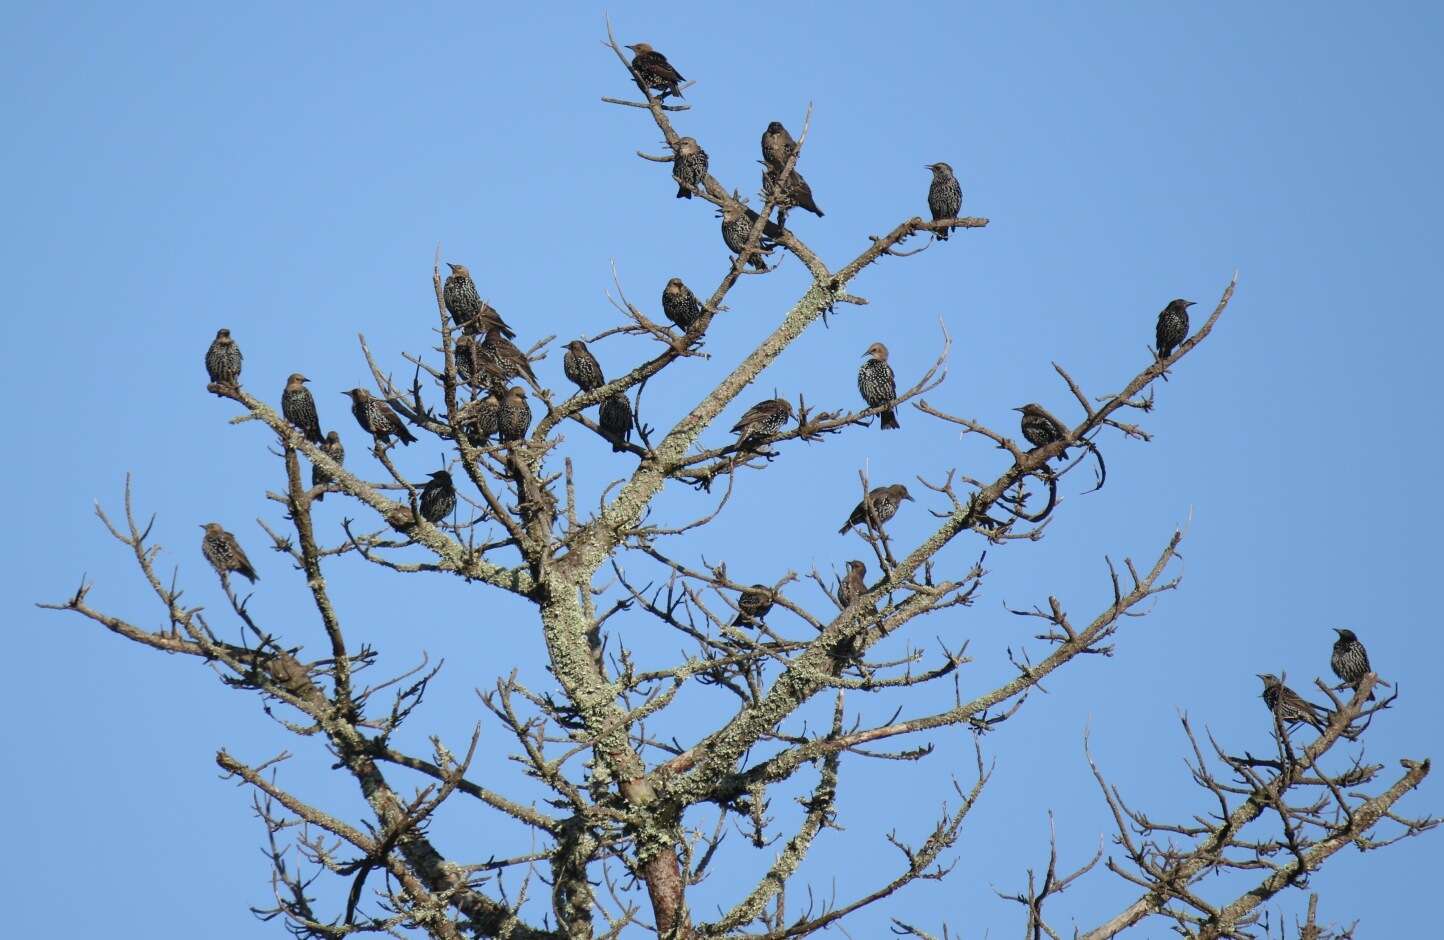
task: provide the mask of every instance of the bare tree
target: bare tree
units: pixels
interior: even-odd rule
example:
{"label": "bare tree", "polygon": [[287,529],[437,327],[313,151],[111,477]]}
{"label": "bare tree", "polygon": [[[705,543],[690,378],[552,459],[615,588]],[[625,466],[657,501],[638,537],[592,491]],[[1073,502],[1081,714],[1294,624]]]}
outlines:
{"label": "bare tree", "polygon": [[[808,136],[806,123],[755,212],[710,172],[676,182],[728,220],[751,220],[729,268],[685,330],[672,329],[616,291],[620,322],[586,341],[609,340],[607,361],[635,360],[627,372],[569,398],[532,381],[535,425],[497,444],[477,423],[488,399],[524,368],[491,364],[493,381],[476,381],[487,341],[450,317],[439,255],[434,271],[439,349],[409,356],[401,382],[360,341],[376,392],[417,436],[442,443],[463,480],[456,505],[435,502],[397,467],[384,435],[371,451],[387,475],[372,480],[232,380],[208,386],[274,432],[287,487],[264,495],[280,509],[264,530],[304,579],[329,648],[305,655],[298,610],[281,625],[258,617],[218,563],[230,609],[222,617],[183,603],[179,579],[157,569],[157,546],[126,490],[123,518],[98,513],[112,536],[129,550],[162,609],[148,627],[92,606],[89,582],[52,608],[76,613],[131,641],[213,667],[225,686],[251,694],[307,747],[324,746],[364,795],[370,815],[356,820],[305,801],[284,786],[286,752],[258,761],[219,751],[220,768],[252,789],[275,896],[255,912],[303,938],[378,933],[440,937],[593,938],[653,930],[660,938],[806,937],[955,866],[950,852],[990,778],[984,735],[999,732],[1049,676],[1089,655],[1109,655],[1123,623],[1178,586],[1179,530],[1141,563],[1106,561],[1112,600],[1098,610],[1073,614],[1055,596],[1015,614],[1037,620],[1036,648],[1012,654],[1010,680],[933,712],[911,690],[953,683],[970,660],[966,646],[878,661],[872,647],[932,616],[969,605],[989,574],[981,549],[960,563],[942,550],[967,536],[987,544],[1041,540],[1066,488],[1093,493],[1107,482],[1102,447],[1119,435],[1147,442],[1154,383],[1208,340],[1236,290],[1231,281],[1202,325],[1165,358],[1154,357],[1114,392],[1091,397],[1061,364],[1053,366],[1078,410],[1051,441],[1030,444],[925,400],[942,382],[950,344],[945,329],[936,364],[885,404],[849,412],[817,410],[803,398],[770,408],[791,415],[720,447],[700,447],[700,437],[769,364],[839,306],[868,303],[848,287],[868,267],[933,248],[936,238],[904,250],[911,238],[987,227],[987,218],[903,219],[838,266],[826,262],[786,226],[783,204]],[[1403,817],[1395,803],[1429,773],[1429,761],[1404,759],[1397,774],[1343,751],[1400,699],[1369,674],[1347,697],[1320,681],[1318,720],[1299,733],[1281,710],[1274,722],[1275,752],[1241,755],[1182,721],[1193,781],[1203,792],[1196,814],[1178,822],[1153,818],[1093,770],[1118,832],[1105,868],[1136,887],[1137,900],[1080,935],[1093,940],[1160,918],[1185,937],[1258,937],[1264,905],[1280,892],[1308,886],[1310,874],[1346,845],[1375,849],[1435,827],[1436,819]],[[441,667],[426,664],[371,682],[383,651],[349,642],[326,579],[328,567],[347,563],[462,579],[477,592],[505,592],[532,604],[554,688],[526,687],[514,673],[498,676],[481,701],[544,798],[499,792],[469,774],[481,734],[412,754],[395,743],[399,727],[418,716]],[[884,502],[882,484],[861,470],[851,538],[860,539],[875,576],[839,584],[817,569],[756,586],[733,581],[724,562],[693,563],[733,493],[801,441],[822,442],[910,402],[914,413],[994,442],[1002,454],[990,478],[939,467]],[[878,862],[875,888],[852,898],[822,900],[796,874],[821,831],[836,826],[844,757],[916,763],[931,752],[926,733],[948,727],[972,732],[976,760],[932,830],[912,838],[886,833],[897,859]],[[807,285],[770,334],[679,416],[642,395],[652,377],[702,355],[729,293],[744,275],[767,274],[790,256],[806,270]],[[479,844],[464,858],[446,858],[432,839],[438,807],[458,800],[532,835],[535,850],[501,859]],[[1061,936],[1044,915],[1103,859],[1103,849],[1070,869],[1050,844],[1046,868],[1003,896],[1021,905],[1029,938]],[[554,455],[569,427],[610,440],[617,478],[591,511],[579,502],[572,459]],[[671,116],[689,106],[658,97],[609,32],[608,44],[640,95],[604,101],[649,112],[670,151],[642,158],[666,164],[706,143],[678,135]],[[716,863],[732,825],[747,835],[727,864],[752,873],[715,917],[696,916],[687,896]],[[644,617],[675,633],[683,652],[654,669],[611,626]],[[655,731],[683,692],[701,686],[729,706],[682,738]],[[936,530],[914,546],[895,544],[886,523],[904,495],[937,518]],[[699,519],[659,519],[653,501],[670,486],[710,494],[711,508]],[[326,494],[352,501],[359,516],[328,537],[317,531],[312,504]],[[889,721],[862,724],[848,698],[860,696],[897,703]],[[780,831],[769,801],[801,791],[801,824]],[[957,934],[897,917],[894,932],[923,938]],[[1349,936],[1317,926],[1315,895],[1298,937]],[[524,351],[533,362],[549,355],[550,336]],[[809,723],[809,704],[831,707],[821,727]]]}

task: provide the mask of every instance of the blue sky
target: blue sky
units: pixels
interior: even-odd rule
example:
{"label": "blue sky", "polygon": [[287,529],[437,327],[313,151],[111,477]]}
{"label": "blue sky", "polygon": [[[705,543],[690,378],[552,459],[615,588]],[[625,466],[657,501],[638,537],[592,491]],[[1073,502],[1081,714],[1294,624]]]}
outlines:
{"label": "blue sky", "polygon": [[[755,191],[760,129],[816,110],[802,167],[827,218],[797,217],[795,231],[835,266],[923,205],[929,161],[951,162],[986,229],[870,270],[853,287],[871,300],[805,335],[724,418],[772,391],[851,407],[860,352],[881,338],[906,383],[936,357],[940,316],[955,339],[948,378],[931,403],[1012,430],[1014,405],[1036,399],[1074,418],[1049,361],[1064,363],[1092,395],[1116,389],[1144,365],[1157,309],[1177,295],[1210,309],[1236,268],[1240,291],[1212,339],[1159,389],[1152,444],[1110,439],[1108,488],[1067,498],[1045,541],[990,549],[988,581],[975,606],[919,625],[889,649],[971,641],[963,690],[983,691],[1007,676],[1006,648],[1038,650],[1028,623],[1005,613],[1055,594],[1082,620],[1107,602],[1104,555],[1152,559],[1176,525],[1188,523],[1183,586],[1121,632],[1114,658],[1072,665],[983,746],[998,768],[959,844],[959,871],[858,919],[852,936],[881,936],[887,914],[977,937],[1016,930],[1021,910],[997,898],[1046,862],[1048,809],[1056,816],[1063,865],[1087,858],[1112,828],[1081,751],[1086,727],[1103,770],[1141,809],[1182,818],[1210,807],[1186,776],[1180,711],[1236,749],[1267,746],[1256,672],[1285,670],[1297,688],[1326,672],[1332,626],[1351,625],[1404,696],[1366,741],[1371,761],[1440,755],[1437,610],[1429,598],[1438,563],[1436,391],[1440,72],[1438,8],[1097,5],[730,5],[725,14],[622,2],[609,8],[621,41],[650,40],[695,82],[677,127],[703,142],[719,180]],[[0,792],[15,810],[2,879],[18,897],[54,898],[84,880],[84,902],[64,908],[64,935],[140,928],[155,938],[270,934],[245,911],[268,890],[248,794],[217,778],[216,749],[253,761],[293,749],[282,779],[302,796],[356,819],[364,807],[313,740],[295,740],[203,668],[143,650],[32,603],[63,598],[86,573],[97,605],[151,623],[157,612],[123,553],[94,521],[93,499],[117,510],[125,472],[193,603],[224,603],[197,550],[197,523],[218,518],[247,544],[263,576],[253,605],[269,624],[322,655],[298,579],[261,541],[281,472],[259,427],[227,425],[233,407],[204,393],[201,356],[217,326],[230,326],[246,353],[245,385],[272,400],[294,370],[311,375],[326,425],[340,428],[356,466],[378,473],[336,391],[365,381],[357,332],[395,368],[432,341],[432,253],[469,263],[485,293],[528,340],[595,333],[616,319],[606,299],[613,263],[630,298],[649,309],[672,274],[710,292],[727,265],[708,207],[673,199],[667,169],[631,155],[660,148],[647,115],[598,102],[629,87],[602,38],[602,9],[570,7],[529,14],[468,4],[404,8],[261,4],[242,10],[159,4],[8,7],[0,16],[7,224],[0,232],[9,314],[1,322],[13,446],[6,469],[17,536],[1,547],[10,627]],[[896,435],[858,430],[823,444],[794,445],[767,474],[746,477],[721,526],[673,551],[689,561],[726,559],[738,580],[763,581],[864,555],[834,530],[855,500],[858,466],[880,481],[999,472],[999,453],[907,409]],[[525,610],[472,585],[390,576],[347,561],[329,574],[352,641],[380,644],[393,672],[427,654],[448,664],[406,744],[423,749],[432,730],[458,745],[483,712],[473,692],[512,670],[544,689],[540,639]],[[920,766],[844,761],[840,832],[824,833],[806,874],[844,900],[895,870],[883,832],[921,837],[972,763],[970,740],[955,731]],[[1410,934],[1441,849],[1437,833],[1366,857],[1347,850],[1313,880],[1323,915],[1379,936]],[[684,363],[648,392],[649,424],[679,415],[773,326],[805,283],[798,264],[740,284],[707,341],[712,360]],[[458,805],[440,846],[465,861],[528,848],[527,837]],[[1101,869],[1054,909],[1055,925],[1089,927],[1133,896]],[[692,898],[704,918],[772,854],[749,852],[734,833],[725,867]],[[568,444],[591,500],[627,463],[571,429]],[[617,640],[659,662],[680,644],[641,616],[617,619]],[[483,721],[484,778],[527,793],[495,722]],[[11,904],[14,936],[56,932],[54,904]],[[613,372],[651,352],[640,342],[607,340],[595,352]],[[906,508],[891,530],[905,542],[929,531],[926,503]],[[657,512],[680,521],[707,503],[690,493],[667,494]],[[418,479],[441,457],[430,442],[399,456]],[[1433,778],[1402,806],[1417,815],[1442,806]],[[962,569],[985,547],[974,538],[949,548],[944,561]],[[697,692],[682,718],[705,722],[721,701]],[[332,539],[347,509],[333,497],[317,514]],[[886,717],[895,702],[854,700],[864,717]],[[562,382],[555,353],[538,370]]]}

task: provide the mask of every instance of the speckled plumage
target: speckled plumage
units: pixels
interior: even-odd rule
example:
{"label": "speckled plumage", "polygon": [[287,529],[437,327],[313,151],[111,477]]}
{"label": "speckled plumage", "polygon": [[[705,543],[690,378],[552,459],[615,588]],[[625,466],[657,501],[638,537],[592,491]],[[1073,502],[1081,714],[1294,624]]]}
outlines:
{"label": "speckled plumage", "polygon": [[510,338],[516,335],[505,323],[495,309],[481,299],[466,265],[447,263],[452,272],[446,279],[443,286],[443,298],[445,306],[454,324],[465,332],[481,332],[491,329],[497,329]]}
{"label": "speckled plumage", "polygon": [[320,444],[324,439],[320,429],[316,405],[313,395],[303,384],[309,381],[305,376],[299,373],[294,373],[289,376],[281,397],[282,413],[286,420],[301,431],[304,437],[312,443]]}
{"label": "speckled plumage", "polygon": [[[1068,435],[1067,429],[1055,418],[1038,404],[1031,403],[1014,409],[1021,412],[1020,429],[1023,436],[1034,449],[1046,446],[1060,440],[1066,439]],[[1066,459],[1066,451],[1056,456],[1059,461]]]}
{"label": "speckled plumage", "polygon": [[254,584],[258,579],[258,575],[233,534],[223,529],[219,523],[211,522],[201,526],[205,531],[201,546],[204,557],[223,579],[231,572],[239,573]]}
{"label": "speckled plumage", "polygon": [[350,396],[352,400],[351,410],[359,425],[379,443],[387,443],[394,435],[405,445],[415,442],[416,438],[406,427],[399,416],[395,413],[386,401],[374,397],[366,389],[358,387],[344,393]]}
{"label": "speckled plumage", "polygon": [[772,201],[781,208],[798,207],[822,217],[824,213],[817,205],[809,184],[795,168],[788,176],[779,191],[776,180],[781,168],[765,167],[762,173],[762,194],[764,199]]}
{"label": "speckled plumage", "polygon": [[525,390],[519,386],[514,386],[507,389],[501,398],[498,413],[498,428],[500,440],[504,442],[520,441],[525,437],[532,420],[532,414],[526,396]]}
{"label": "speckled plumage", "polygon": [[626,46],[635,53],[631,65],[644,84],[651,90],[659,92],[659,97],[663,99],[669,96],[683,97],[679,87],[686,80],[671,64],[663,54],[655,50],[648,43],[637,43]]}
{"label": "speckled plumage", "polygon": [[672,323],[684,331],[689,330],[703,312],[698,297],[678,278],[674,277],[667,282],[662,295],[662,307],[665,315]]}
{"label": "speckled plumage", "polygon": [[761,136],[761,149],[764,164],[775,170],[781,170],[797,149],[797,144],[784,125],[777,121],[771,121]]}
{"label": "speckled plumage", "polygon": [[709,156],[692,137],[681,137],[674,149],[673,175],[678,184],[677,198],[692,198],[694,191],[705,192],[707,175],[709,170]]}
{"label": "speckled plumage", "polygon": [[[895,374],[888,361],[889,353],[887,347],[879,341],[869,346],[864,354],[866,358],[859,370],[857,380],[859,392],[870,409],[895,400],[897,396]],[[888,408],[880,413],[880,426],[882,430],[900,428],[894,408]]]}
{"label": "speckled plumage", "polygon": [[[1344,628],[1335,628],[1338,637],[1333,646],[1330,663],[1332,670],[1343,682],[1349,688],[1357,691],[1364,675],[1370,672],[1371,668],[1367,652],[1363,644],[1351,630]],[[1371,692],[1367,700],[1373,700],[1375,695]]]}
{"label": "speckled plumage", "polygon": [[[741,255],[759,215],[753,210],[737,201],[727,201],[721,211],[721,232],[725,245],[736,255]],[[749,257],[748,264],[759,270],[764,270],[768,267],[762,255],[772,250],[775,246],[774,238],[781,235],[781,230],[769,219],[764,224],[763,231],[758,240],[757,252]]]}
{"label": "speckled plumage", "polygon": [[[933,221],[957,219],[962,205],[962,193],[960,185],[949,164],[941,162],[926,166],[933,174],[928,194],[928,204]],[[950,230],[943,229],[934,233],[938,240],[948,240]]]}
{"label": "speckled plumage", "polygon": [[847,521],[839,530],[839,534],[844,534],[854,526],[868,527],[869,523],[869,509],[875,524],[880,527],[894,517],[902,501],[914,501],[904,484],[894,484],[887,486],[877,487],[869,491],[864,500],[860,501],[850,514]]}
{"label": "speckled plumage", "polygon": [[584,392],[593,390],[603,385],[606,381],[600,365],[583,341],[575,340],[567,344],[563,360],[564,375]]}
{"label": "speckled plumage", "polygon": [[793,418],[793,411],[789,402],[780,398],[774,398],[757,403],[746,411],[732,428],[732,432],[739,435],[738,446],[742,448],[753,447],[763,439],[776,433]]}
{"label": "speckled plumage", "polygon": [[1264,688],[1261,696],[1267,706],[1286,727],[1300,723],[1307,723],[1322,732],[1326,725],[1319,715],[1317,707],[1308,702],[1297,693],[1282,683],[1279,678],[1270,674],[1260,674],[1259,678],[1263,681]]}
{"label": "speckled plumage", "polygon": [[461,407],[458,412],[458,425],[466,436],[469,444],[474,447],[484,446],[492,435],[497,434],[500,404],[497,397],[488,392],[485,397],[469,403]]}
{"label": "speckled plumage", "polygon": [[491,330],[486,333],[478,347],[480,361],[491,382],[493,389],[504,387],[506,383],[515,378],[525,376],[534,384],[539,384],[526,355],[515,345],[508,340],[497,330]]}
{"label": "speckled plumage", "polygon": [[457,504],[457,495],[451,475],[447,470],[439,470],[430,474],[430,478],[419,494],[418,501],[421,517],[434,524],[450,516]]}
{"label": "speckled plumage", "polygon": [[1181,299],[1174,299],[1159,313],[1155,334],[1157,355],[1158,359],[1166,359],[1171,356],[1175,348],[1187,338],[1189,327],[1188,307],[1193,305],[1193,302]]}
{"label": "speckled plumage", "polygon": [[242,370],[243,357],[239,347],[232,338],[229,329],[221,328],[217,333],[205,356],[205,365],[211,383],[236,386]]}
{"label": "speckled plumage", "polygon": [[633,423],[633,416],[629,400],[625,393],[617,393],[606,398],[602,403],[599,410],[599,426],[610,441],[614,452],[625,452]]}
{"label": "speckled plumage", "polygon": [[754,584],[740,594],[737,602],[738,613],[731,625],[735,627],[745,625],[754,626],[769,613],[775,601],[775,597],[769,586],[762,584]]}
{"label": "speckled plumage", "polygon": [[[320,446],[322,451],[338,464],[344,464],[345,456],[345,450],[337,431],[327,432],[324,442]],[[312,467],[311,483],[312,487],[321,486],[333,482],[333,477],[314,463]],[[324,500],[325,492],[316,494],[316,501]]]}

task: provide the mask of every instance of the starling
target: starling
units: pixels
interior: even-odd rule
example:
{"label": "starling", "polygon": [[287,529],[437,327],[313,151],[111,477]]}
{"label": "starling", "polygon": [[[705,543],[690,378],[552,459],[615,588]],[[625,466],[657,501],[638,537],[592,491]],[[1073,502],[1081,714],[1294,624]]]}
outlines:
{"label": "starling", "polygon": [[771,121],[761,137],[761,148],[765,164],[774,171],[780,171],[797,150],[797,144],[785,127],[779,121]]}
{"label": "starling", "polygon": [[507,389],[501,398],[498,413],[498,427],[500,440],[504,442],[518,441],[524,438],[532,420],[531,410],[527,402],[525,390],[519,386],[514,386]]}
{"label": "starling", "polygon": [[1175,298],[1159,313],[1156,329],[1156,338],[1157,356],[1160,360],[1169,358],[1176,347],[1187,338],[1189,325],[1188,307],[1192,306],[1193,302]]}
{"label": "starling", "polygon": [[744,449],[754,445],[763,438],[774,434],[792,419],[793,413],[790,403],[784,399],[776,398],[760,402],[746,411],[731,431],[739,435],[738,447]]}
{"label": "starling", "polygon": [[398,437],[403,445],[407,445],[416,441],[416,437],[406,428],[401,420],[386,401],[372,396],[366,389],[358,387],[344,393],[352,398],[352,412],[360,426],[368,433],[372,435],[376,443],[388,443],[392,436]]}
{"label": "starling", "polygon": [[629,401],[625,393],[616,393],[603,400],[599,410],[599,426],[610,441],[614,452],[625,452],[633,421],[632,413]]}
{"label": "starling", "polygon": [[538,384],[526,354],[502,335],[501,331],[494,329],[487,331],[479,347],[480,357],[483,368],[497,386],[503,386],[512,379],[525,375],[533,384]]}
{"label": "starling", "polygon": [[242,367],[243,357],[239,347],[231,337],[229,329],[223,328],[217,331],[215,338],[206,353],[205,364],[211,383],[224,385],[237,386]]}
{"label": "starling", "polygon": [[[897,396],[895,377],[892,367],[888,364],[888,349],[882,342],[873,342],[864,353],[867,358],[860,368],[857,377],[858,389],[869,408],[876,407],[896,400]],[[881,412],[881,429],[895,429],[900,427],[894,408],[889,408]]]}
{"label": "starling", "polygon": [[485,397],[469,403],[458,410],[457,422],[472,447],[483,447],[492,435],[497,432],[500,403],[497,397],[488,392]]}
{"label": "starling", "polygon": [[[941,162],[925,166],[933,175],[928,196],[928,205],[934,221],[957,219],[962,203],[962,194],[960,186],[949,164]],[[950,233],[946,228],[933,232],[938,240],[947,240]]]}
{"label": "starling", "polygon": [[606,383],[601,367],[582,340],[574,340],[566,345],[566,352],[563,359],[563,369],[565,376],[584,392],[591,391]]}
{"label": "starling", "polygon": [[472,388],[485,387],[489,373],[483,363],[480,342],[476,336],[467,334],[457,338],[453,352],[453,359],[458,377]]}
{"label": "starling", "polygon": [[877,526],[881,527],[894,516],[903,500],[914,501],[904,484],[894,484],[889,486],[877,487],[868,492],[865,498],[852,511],[846,523],[838,530],[840,534],[844,534],[854,526],[868,526],[870,515]]}
{"label": "starling", "polygon": [[[1372,670],[1371,669],[1366,649],[1353,632],[1346,628],[1334,628],[1339,637],[1333,646],[1331,658],[1331,669],[1343,681],[1344,685],[1357,691],[1364,675]],[[1375,695],[1371,692],[1367,700],[1373,700]]]}
{"label": "starling", "polygon": [[306,440],[319,445],[324,439],[320,430],[316,406],[313,395],[303,384],[310,381],[301,373],[294,373],[289,376],[282,395],[282,412],[285,419],[301,431]]}
{"label": "starling", "polygon": [[1271,674],[1258,674],[1264,685],[1262,697],[1268,707],[1286,727],[1301,723],[1308,723],[1321,732],[1325,730],[1325,725],[1319,714],[1316,706],[1308,702],[1290,688],[1284,685],[1279,678]]}
{"label": "starling", "polygon": [[430,473],[430,480],[423,488],[419,497],[420,515],[429,522],[436,523],[451,515],[457,504],[457,495],[450,473],[445,469]]}
{"label": "starling", "polygon": [[636,43],[625,47],[634,51],[632,67],[647,88],[661,93],[659,97],[664,100],[668,95],[683,97],[678,86],[685,81],[684,77],[671,65],[663,54],[656,51],[647,43]]}
{"label": "starling", "polygon": [[735,627],[746,625],[754,626],[766,616],[773,606],[775,598],[770,588],[763,584],[755,584],[742,592],[738,599],[738,613],[731,626]]}
{"label": "starling", "polygon": [[507,338],[514,338],[515,334],[505,323],[495,309],[481,299],[466,265],[447,263],[452,272],[446,279],[443,288],[443,299],[447,310],[456,326],[466,332],[481,332],[491,329],[499,329]]}
{"label": "starling", "polygon": [[200,526],[205,530],[202,542],[202,551],[204,556],[220,576],[224,579],[229,572],[237,572],[253,583],[258,580],[258,576],[249,560],[233,535],[222,528],[219,523],[211,522]]}
{"label": "starling", "polygon": [[780,208],[799,207],[822,217],[824,213],[816,204],[810,187],[800,173],[795,169],[790,173],[780,191],[775,193],[777,176],[780,170],[765,166],[762,177],[762,190],[764,198],[774,201]]}
{"label": "starling", "polygon": [[846,608],[858,597],[866,592],[865,580],[866,568],[864,563],[859,560],[852,560],[847,562],[847,575],[840,581],[837,592],[837,599],[842,608]]}
{"label": "starling", "polygon": [[662,305],[664,313],[670,321],[684,331],[688,331],[701,315],[702,311],[701,305],[697,297],[679,278],[673,277],[666,284],[662,297]]}
{"label": "starling", "polygon": [[[721,212],[722,221],[721,226],[722,236],[725,244],[734,254],[741,255],[758,216],[755,211],[734,200],[730,200],[724,203]],[[758,270],[766,270],[767,266],[762,257],[763,253],[771,251],[775,246],[771,239],[781,234],[781,230],[769,220],[764,223],[762,236],[758,240],[756,253],[750,256],[748,263]]]}
{"label": "starling", "polygon": [[[339,465],[344,463],[345,452],[338,433],[334,430],[329,432],[321,445],[321,450]],[[312,464],[312,487],[322,486],[333,482],[333,477],[319,466]],[[321,492],[314,498],[318,501],[323,500],[325,493]]]}
{"label": "starling", "polygon": [[704,191],[709,168],[709,156],[692,137],[681,137],[676,145],[673,166],[673,175],[679,186],[676,198],[692,198],[694,191]]}
{"label": "starling", "polygon": [[[1043,447],[1068,437],[1068,432],[1058,420],[1035,402],[1013,409],[1023,414],[1020,422],[1022,435],[1035,449]],[[1066,458],[1063,452],[1056,457],[1061,461]]]}

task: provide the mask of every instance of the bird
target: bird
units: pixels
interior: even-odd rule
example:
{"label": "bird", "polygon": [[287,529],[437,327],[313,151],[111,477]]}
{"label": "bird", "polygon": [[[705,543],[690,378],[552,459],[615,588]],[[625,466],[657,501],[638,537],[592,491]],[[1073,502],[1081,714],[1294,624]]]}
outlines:
{"label": "bird", "polygon": [[443,469],[431,473],[419,496],[420,515],[429,522],[436,523],[451,515],[457,504],[457,495],[451,475],[447,470]]}
{"label": "bird", "polygon": [[797,144],[785,127],[779,121],[771,121],[761,137],[761,147],[764,163],[773,170],[780,171],[797,150]]}
{"label": "bird", "polygon": [[841,579],[837,591],[837,600],[841,607],[845,609],[858,597],[866,592],[865,578],[866,572],[866,565],[861,560],[851,560],[846,563],[847,571],[845,578]]}
{"label": "bird", "polygon": [[324,439],[319,426],[319,421],[314,397],[304,383],[309,381],[302,373],[292,373],[288,378],[281,397],[282,412],[285,419],[301,431],[307,441],[320,445]]}
{"label": "bird", "polygon": [[233,535],[216,522],[211,522],[199,526],[205,530],[201,546],[204,557],[224,580],[229,572],[236,572],[247,578],[253,585],[259,578],[251,563]]}
{"label": "bird", "polygon": [[[320,446],[321,450],[329,457],[339,465],[344,463],[345,451],[337,431],[333,430],[328,432],[324,441]],[[311,483],[312,487],[322,486],[333,482],[334,478],[318,465],[313,464]],[[323,501],[325,494],[324,490],[314,498],[318,501]]]}
{"label": "bird", "polygon": [[[721,211],[721,229],[724,243],[736,255],[742,255],[758,215],[755,211],[735,200],[725,201]],[[764,223],[763,231],[757,242],[756,252],[749,257],[748,263],[758,270],[767,270],[762,254],[770,251],[776,246],[771,239],[781,235],[781,229],[769,220]]]}
{"label": "bird", "polygon": [[704,190],[709,168],[709,157],[693,137],[681,137],[674,148],[673,175],[678,184],[677,198],[692,198],[693,192]]}
{"label": "bird", "polygon": [[1288,687],[1277,677],[1271,674],[1258,674],[1264,685],[1262,698],[1267,706],[1286,727],[1300,723],[1308,723],[1321,732],[1325,730],[1325,725],[1318,713],[1317,707],[1304,699],[1297,693]]}
{"label": "bird", "polygon": [[1194,302],[1181,299],[1174,299],[1159,313],[1156,329],[1156,338],[1157,358],[1161,360],[1169,358],[1176,347],[1186,339],[1189,327],[1188,307],[1192,306]]}
{"label": "bird", "polygon": [[869,491],[865,497],[852,511],[846,523],[838,530],[840,534],[844,534],[854,526],[868,526],[870,516],[879,528],[895,516],[902,500],[915,501],[904,484],[877,487]]}
{"label": "bird", "polygon": [[403,445],[408,445],[418,439],[408,430],[386,401],[372,396],[367,389],[357,387],[344,393],[352,398],[351,410],[358,423],[365,431],[373,436],[375,444],[387,444],[392,436],[398,437]]}
{"label": "bird", "polygon": [[534,385],[538,383],[527,356],[516,346],[502,335],[501,331],[494,329],[486,332],[479,347],[480,359],[483,368],[497,386],[503,386],[512,379],[525,375]]}
{"label": "bird", "polygon": [[731,626],[755,625],[765,617],[774,604],[775,596],[766,584],[754,584],[740,594],[737,604],[738,613]]}
{"label": "bird", "polygon": [[[942,162],[926,165],[933,175],[928,194],[928,205],[934,221],[957,219],[962,203],[962,194],[960,186],[949,164]],[[950,233],[946,228],[933,232],[938,240],[947,240]]]}
{"label": "bird", "polygon": [[668,95],[683,97],[679,85],[685,81],[684,77],[674,68],[663,54],[653,49],[648,43],[642,42],[625,46],[634,52],[632,67],[647,88],[661,93],[659,97],[664,100]]}
{"label": "bird", "polygon": [[[1371,671],[1367,650],[1351,629],[1344,628],[1334,628],[1339,637],[1333,645],[1330,663],[1333,672],[1342,680],[1344,685],[1357,691],[1365,674]],[[1376,696],[1371,692],[1367,700],[1373,700]]]}
{"label": "bird", "polygon": [[232,338],[229,328],[220,328],[206,353],[205,362],[210,382],[216,384],[238,386],[238,380],[241,373],[243,357],[239,347]]}
{"label": "bird", "polygon": [[464,332],[480,332],[490,329],[499,329],[507,338],[514,338],[515,334],[492,307],[481,299],[467,266],[448,262],[451,273],[446,279],[443,286],[443,298],[445,306],[453,321]]}
{"label": "bird", "polygon": [[662,296],[662,307],[665,315],[670,321],[686,333],[702,314],[701,304],[695,295],[680,278],[673,277],[666,283]]}
{"label": "bird", "polygon": [[614,452],[625,452],[633,421],[631,406],[625,393],[616,393],[603,400],[599,410],[599,426],[610,441]]}
{"label": "bird", "polygon": [[777,177],[782,169],[764,166],[762,177],[762,191],[764,198],[774,202],[781,207],[800,207],[821,217],[825,214],[816,204],[810,186],[794,167],[779,190],[777,186]]}
{"label": "bird", "polygon": [[498,427],[500,440],[504,442],[518,441],[524,438],[532,420],[532,413],[526,398],[525,390],[519,386],[511,386],[501,397],[498,413]]}
{"label": "bird", "polygon": [[759,440],[775,433],[793,418],[793,411],[789,402],[781,398],[773,398],[757,403],[745,412],[731,430],[739,435],[738,448],[746,448],[755,445]]}
{"label": "bird", "polygon": [[474,447],[484,446],[491,436],[497,432],[500,402],[497,397],[488,392],[485,397],[466,404],[457,412],[457,425],[466,436],[469,443]]}
{"label": "bird", "polygon": [[592,391],[606,382],[600,365],[583,341],[575,340],[565,345],[566,351],[563,358],[563,371],[567,378],[575,384],[584,392]]}
{"label": "bird", "polygon": [[[889,351],[882,342],[873,342],[863,354],[866,358],[858,372],[857,381],[859,392],[870,409],[896,400],[897,396],[895,374],[888,362]],[[883,430],[900,428],[894,408],[888,408],[880,413],[880,425]]]}
{"label": "bird", "polygon": [[472,388],[485,387],[489,373],[482,363],[482,353],[480,349],[480,342],[475,335],[464,334],[457,338],[453,352],[453,359],[458,377]]}
{"label": "bird", "polygon": [[[1022,413],[1020,424],[1023,437],[1032,445],[1035,450],[1061,440],[1066,440],[1069,432],[1056,418],[1036,403],[1030,403],[1013,409]],[[1065,451],[1056,456],[1060,461],[1065,459]]]}

